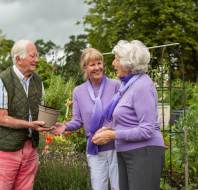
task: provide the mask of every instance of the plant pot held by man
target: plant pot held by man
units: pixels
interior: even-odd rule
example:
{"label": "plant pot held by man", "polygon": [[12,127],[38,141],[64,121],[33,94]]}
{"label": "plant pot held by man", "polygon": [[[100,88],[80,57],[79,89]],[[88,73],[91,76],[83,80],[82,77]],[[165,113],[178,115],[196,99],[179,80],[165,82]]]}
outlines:
{"label": "plant pot held by man", "polygon": [[56,123],[58,117],[62,106],[64,106],[64,104],[66,97],[66,90],[65,86],[66,86],[64,81],[60,76],[52,75],[50,78],[49,82],[49,86],[46,90],[43,97],[43,101],[42,105],[39,106],[39,117],[38,115],[39,120],[45,121],[45,127],[50,127]]}

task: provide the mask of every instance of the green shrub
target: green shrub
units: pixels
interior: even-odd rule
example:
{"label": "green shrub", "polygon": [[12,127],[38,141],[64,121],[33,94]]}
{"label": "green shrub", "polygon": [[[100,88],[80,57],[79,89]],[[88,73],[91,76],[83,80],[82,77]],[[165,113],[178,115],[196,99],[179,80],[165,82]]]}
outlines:
{"label": "green shrub", "polygon": [[[194,103],[194,104],[190,106],[190,107],[187,111],[185,117],[178,122],[176,126],[176,130],[180,131],[186,128],[188,132],[187,152],[189,161],[189,182],[192,183],[197,183],[198,175],[198,160],[197,162],[198,154],[198,128],[197,130],[198,122],[198,103]],[[179,133],[175,138],[176,144],[179,150],[177,154],[177,159],[181,160],[181,167],[185,168],[184,167],[184,153],[185,155],[184,148],[185,146],[184,141],[184,137],[183,133]]]}
{"label": "green shrub", "polygon": [[[172,177],[171,181],[172,185],[180,189],[184,186],[185,179],[184,175],[185,153],[184,133],[184,129],[187,129],[188,133],[187,151],[189,166],[189,184],[194,188],[198,188],[198,182],[197,184],[198,174],[198,164],[197,160],[198,156],[198,128],[197,130],[198,122],[198,89],[196,84],[190,84],[190,83],[186,86],[187,94],[187,103],[188,107],[185,112],[185,116],[180,118],[180,120],[173,126],[171,130],[175,132],[171,134],[165,134],[164,137],[166,145],[170,148],[169,142],[169,138],[171,137],[171,141],[172,149],[170,156],[170,149],[166,150],[166,167],[165,172],[167,176],[168,172],[170,175],[169,165],[170,167],[170,159],[172,166]],[[179,101],[179,97],[177,100]]]}
{"label": "green shrub", "polygon": [[163,190],[176,190],[176,188],[171,187],[167,182],[162,179],[160,183],[160,189]]}
{"label": "green shrub", "polygon": [[80,152],[85,152],[86,150],[87,138],[86,140],[84,128],[80,128],[80,129],[74,132],[69,132],[69,131],[65,133],[65,139],[72,144],[73,144],[74,148],[75,151]]}
{"label": "green shrub", "polygon": [[45,58],[39,58],[38,66],[36,70],[39,75],[41,78],[46,89],[47,88],[49,87],[49,80],[51,76],[53,73],[53,65],[48,63],[47,63]]}
{"label": "green shrub", "polygon": [[89,179],[87,167],[85,159],[85,155],[79,154],[74,153],[69,156],[63,156],[60,154],[51,154],[43,155],[40,159],[40,166],[34,187],[34,190],[86,190],[90,189],[89,186]]}
{"label": "green shrub", "polygon": [[176,80],[172,82],[172,85],[173,87],[171,91],[171,103],[172,109],[180,109],[182,108],[191,106],[197,98],[198,92],[198,85],[196,83],[184,82],[184,83],[180,80]]}
{"label": "green shrub", "polygon": [[49,80],[49,86],[45,91],[45,93],[43,97],[44,104],[45,106],[59,110],[62,108],[66,99],[66,91],[65,86],[66,86],[64,81],[60,76],[52,75],[51,76]]}
{"label": "green shrub", "polygon": [[84,133],[84,129],[82,128],[78,130],[73,132],[68,131],[64,133],[64,134],[60,136],[56,136],[53,138],[53,142],[49,144],[49,151],[52,152],[58,152],[64,154],[66,154],[70,152],[74,152],[85,153],[86,147],[86,143],[87,141]]}

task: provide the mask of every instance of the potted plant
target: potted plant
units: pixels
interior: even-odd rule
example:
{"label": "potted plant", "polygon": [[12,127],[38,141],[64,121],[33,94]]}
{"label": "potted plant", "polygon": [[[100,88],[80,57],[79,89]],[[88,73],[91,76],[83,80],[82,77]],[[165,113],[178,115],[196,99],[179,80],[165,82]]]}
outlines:
{"label": "potted plant", "polygon": [[55,124],[60,113],[61,108],[63,107],[66,99],[66,85],[64,81],[60,76],[52,75],[51,76],[49,80],[49,85],[47,89],[46,89],[42,100],[42,105],[39,106],[39,111],[38,120],[41,120],[46,122],[45,127],[50,127]]}

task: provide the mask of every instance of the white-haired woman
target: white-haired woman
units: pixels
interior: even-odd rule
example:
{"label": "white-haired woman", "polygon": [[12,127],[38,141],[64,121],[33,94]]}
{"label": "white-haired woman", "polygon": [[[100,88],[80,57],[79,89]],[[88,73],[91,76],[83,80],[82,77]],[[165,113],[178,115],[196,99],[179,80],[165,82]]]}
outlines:
{"label": "white-haired woman", "polygon": [[103,55],[99,51],[94,48],[86,48],[83,52],[81,56],[81,67],[85,77],[87,80],[82,84],[78,86],[74,89],[73,96],[73,113],[72,120],[64,124],[56,124],[57,128],[52,131],[55,134],[62,134],[65,130],[69,131],[73,131],[78,129],[84,127],[87,139],[87,159],[90,172],[92,188],[94,190],[108,190],[108,181],[110,181],[110,185],[112,190],[119,190],[118,179],[118,171],[116,149],[115,151],[114,141],[109,141],[107,144],[98,146],[92,143],[92,137],[98,128],[102,126],[101,124],[103,113],[109,102],[112,98],[114,94],[118,91],[120,85],[119,81],[110,79],[104,75],[104,68]]}
{"label": "white-haired woman", "polygon": [[116,147],[118,159],[119,175],[119,184],[121,190],[160,190],[160,180],[164,159],[164,144],[157,117],[157,92],[153,82],[149,76],[146,73],[150,59],[150,54],[147,47],[140,41],[134,40],[130,42],[124,41],[119,41],[112,51],[115,53],[115,58],[112,64],[113,64],[118,76],[122,82],[122,85],[118,93],[115,95],[106,111],[106,119],[109,120],[113,119],[113,130],[104,127],[95,134],[92,141],[97,144],[104,144],[113,139],[116,139]]}

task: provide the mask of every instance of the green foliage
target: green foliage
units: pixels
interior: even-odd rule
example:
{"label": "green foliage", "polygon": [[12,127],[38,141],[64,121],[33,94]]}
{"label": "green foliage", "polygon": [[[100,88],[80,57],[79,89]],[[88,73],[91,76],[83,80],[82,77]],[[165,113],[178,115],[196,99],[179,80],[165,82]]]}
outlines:
{"label": "green foliage", "polygon": [[[188,150],[189,167],[190,183],[196,183],[198,178],[198,164],[197,160],[198,154],[198,145],[197,147],[198,141],[198,132],[197,128],[198,124],[198,116],[197,118],[198,112],[198,107],[197,103],[192,104],[190,107],[187,111],[185,117],[178,122],[176,126],[176,130],[180,131],[182,129],[186,128],[188,133],[188,140],[187,144]],[[177,155],[180,160],[185,157],[184,156],[185,154],[183,146],[184,147],[185,147],[183,134],[179,134],[181,135],[177,135],[175,139],[176,143],[176,147],[177,146],[179,150],[177,154]],[[184,162],[181,162],[181,166],[184,167]]]}
{"label": "green foliage", "polygon": [[171,84],[177,88],[172,88],[171,94],[171,98],[172,108],[174,109],[178,109],[191,106],[194,102],[198,100],[198,86],[196,83],[184,82],[180,81],[182,80],[176,80],[172,82],[174,84]]}
{"label": "green foliage", "polygon": [[44,104],[45,106],[53,108],[59,110],[63,107],[66,99],[66,85],[64,81],[60,76],[52,75],[51,74],[49,81],[49,86],[45,91],[45,93],[43,97]]}
{"label": "green foliage", "polygon": [[12,47],[14,43],[12,40],[5,39],[4,37],[0,37],[0,72],[4,70],[9,66],[12,65],[12,61],[10,53]]}
{"label": "green foliage", "polygon": [[51,154],[58,153],[56,154],[66,155],[70,154],[72,152],[85,153],[86,149],[86,145],[87,139],[86,141],[85,133],[83,128],[80,128],[79,130],[72,132],[68,131],[63,134],[64,135],[58,136],[54,136],[53,139],[52,143],[49,144],[49,146],[48,150]]}
{"label": "green foliage", "polygon": [[[162,101],[166,103],[171,104],[171,109],[174,110],[181,110],[188,107],[193,104],[193,102],[197,101],[196,98],[198,94],[198,85],[195,83],[185,82],[181,80],[178,79],[178,80],[171,81],[171,91],[170,89],[170,85],[168,84],[164,90],[163,92],[160,86],[158,89],[158,98],[159,102],[163,102]],[[163,99],[162,97],[163,94]]]}
{"label": "green foliage", "polygon": [[70,135],[68,134],[63,134],[65,135],[55,136],[53,137],[53,141],[50,143],[48,148],[49,154],[54,155],[52,154],[62,155],[64,157],[70,155],[70,154],[75,152],[75,144],[70,141],[69,138]]}
{"label": "green foliage", "polygon": [[166,181],[162,180],[161,179],[160,188],[160,189],[165,190],[177,190],[177,189],[170,186]]}
{"label": "green foliage", "polygon": [[65,190],[63,189],[72,190],[85,190],[89,189],[89,179],[86,162],[85,161],[85,156],[80,154],[76,154],[74,153],[66,157],[64,157],[60,155],[54,155],[42,156],[40,159],[40,166],[38,174],[35,182],[34,189],[35,190]]}
{"label": "green foliage", "polygon": [[79,131],[75,132],[71,133],[71,132],[61,136],[55,136],[53,137],[50,135],[53,140],[46,144],[46,137],[50,134],[41,134],[40,137],[39,151],[40,153],[40,165],[38,174],[35,183],[34,190],[61,190],[65,189],[76,190],[76,189],[83,190],[89,189],[89,176],[88,169],[86,161],[86,157],[84,153],[85,148],[83,146],[83,151],[79,151],[77,142],[73,141],[74,138],[82,143],[85,138],[83,128]]}
{"label": "green foliage", "polygon": [[64,106],[62,108],[61,112],[65,114],[62,114],[59,119],[61,121],[65,120],[69,120],[71,118],[72,114],[72,99],[71,101],[72,97],[72,93],[74,88],[76,84],[76,80],[73,78],[68,78],[70,79],[66,82],[65,89],[66,93],[65,97]]}
{"label": "green foliage", "polygon": [[44,41],[43,39],[40,39],[36,40],[35,44],[38,50],[40,56],[44,56],[52,49],[56,47],[57,47],[56,44],[51,41],[44,42]]}
{"label": "green foliage", "polygon": [[40,58],[38,64],[37,70],[36,70],[39,75],[41,78],[43,82],[45,88],[48,88],[49,87],[49,83],[51,75],[53,75],[53,67],[50,63],[49,65],[44,58]]}
{"label": "green foliage", "polygon": [[151,46],[170,43],[173,42],[180,42],[182,49],[182,54],[186,69],[185,73],[188,78],[195,81],[198,73],[198,22],[198,13],[197,15],[198,7],[197,0],[188,0],[190,1],[182,0],[178,1],[168,0],[154,0],[150,1],[146,0],[102,0],[98,1],[94,0],[84,0],[90,6],[88,14],[84,18],[83,20],[88,37],[88,42],[94,47],[104,52],[108,52],[112,50],[113,45],[122,39],[130,40],[137,39],[142,40],[147,46]]}
{"label": "green foliage", "polygon": [[[168,87],[168,90],[164,91],[163,94],[163,101],[167,103],[171,104],[172,111],[173,110],[175,110],[187,108],[197,101],[198,93],[198,85],[195,83],[187,82],[187,81],[185,82],[181,80],[178,79],[171,82],[171,92],[169,85],[165,87]],[[159,100],[162,101],[162,92],[160,91],[158,91]]]}
{"label": "green foliage", "polygon": [[74,148],[75,151],[80,152],[84,152],[86,151],[86,147],[87,141],[85,135],[84,128],[81,128],[75,132],[66,132],[65,135],[67,141],[72,142],[69,144],[73,144]]}
{"label": "green foliage", "polygon": [[67,81],[65,88],[66,92],[67,92],[66,95],[66,99],[71,99],[72,97],[73,90],[75,86],[76,82],[76,79],[74,78],[69,78]]}
{"label": "green foliage", "polygon": [[83,76],[80,67],[80,59],[81,51],[86,48],[87,43],[86,39],[86,35],[79,35],[77,36],[70,36],[70,39],[69,43],[65,44],[64,48],[65,54],[66,63],[61,69],[61,74],[65,80],[67,80],[71,77],[75,77],[77,84],[81,83],[83,80]]}
{"label": "green foliage", "polygon": [[[198,111],[198,85],[193,83],[189,83],[185,82],[187,102],[186,104],[188,107],[183,117],[180,117],[179,121],[173,126],[172,125],[171,130],[175,132],[170,135],[169,133],[165,133],[164,136],[165,143],[169,149],[166,152],[166,162],[165,166],[166,166],[165,172],[167,175],[170,171],[169,165],[172,164],[172,177],[171,181],[172,185],[181,189],[184,185],[184,173],[185,155],[187,152],[189,162],[189,184],[193,187],[188,189],[193,189],[197,188],[198,170],[198,163],[196,158],[198,157],[198,132],[197,128],[198,124],[198,117],[197,119]],[[179,91],[178,93],[174,92],[175,103],[175,107],[182,103],[183,99],[182,93],[186,93]],[[186,129],[188,133],[188,139],[186,146],[184,140],[184,129]],[[177,85],[181,85],[181,81],[175,81]],[[170,137],[171,141],[172,149],[170,153]],[[185,153],[185,146],[189,149]],[[171,164],[170,162],[171,159]]]}

